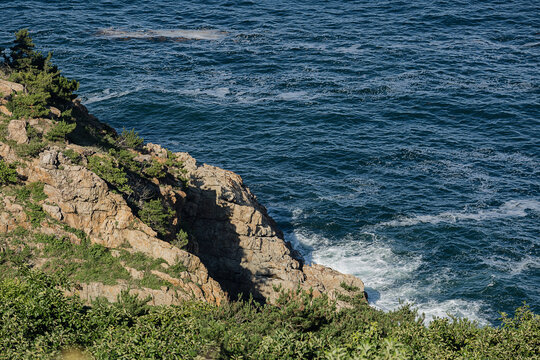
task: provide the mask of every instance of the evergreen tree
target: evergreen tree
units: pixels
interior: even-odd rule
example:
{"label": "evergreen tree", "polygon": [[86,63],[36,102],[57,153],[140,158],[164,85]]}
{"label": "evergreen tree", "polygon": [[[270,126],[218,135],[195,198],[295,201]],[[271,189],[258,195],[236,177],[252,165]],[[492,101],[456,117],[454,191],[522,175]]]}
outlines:
{"label": "evergreen tree", "polygon": [[15,97],[11,106],[19,116],[43,116],[48,114],[47,106],[55,106],[61,110],[65,110],[69,109],[71,101],[77,96],[72,93],[77,90],[79,86],[77,81],[68,79],[62,75],[56,66],[51,63],[52,54],[50,51],[45,57],[39,52],[35,51],[35,46],[27,29],[22,29],[16,32],[14,44],[10,49],[10,54],[6,62],[11,72],[10,76],[10,80],[24,85],[26,89],[27,94],[20,94]]}

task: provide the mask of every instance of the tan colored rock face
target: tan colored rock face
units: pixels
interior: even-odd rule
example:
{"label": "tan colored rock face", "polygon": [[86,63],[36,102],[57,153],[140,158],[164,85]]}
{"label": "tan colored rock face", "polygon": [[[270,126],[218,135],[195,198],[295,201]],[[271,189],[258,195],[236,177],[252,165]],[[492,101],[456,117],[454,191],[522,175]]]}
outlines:
{"label": "tan colored rock face", "polygon": [[[227,293],[233,298],[242,293],[263,301],[274,302],[278,296],[275,288],[280,287],[286,290],[312,289],[315,295],[328,294],[331,299],[338,299],[338,294],[353,295],[349,290],[354,288],[362,294],[364,286],[361,280],[320,265],[307,265],[284,239],[283,235],[267,211],[245,185],[239,175],[213,166],[199,164],[186,153],[175,153],[176,160],[183,162],[185,168],[181,169],[169,164],[169,173],[165,178],[145,180],[157,189],[156,194],[176,210],[176,217],[172,223],[185,225],[196,240],[188,252],[158,238],[156,232],[141,221],[122,195],[112,190],[106,182],[85,167],[73,164],[63,153],[59,146],[49,143],[47,148],[39,154],[39,158],[25,160],[25,165],[16,170],[26,183],[37,182],[44,184],[43,190],[48,199],[41,204],[45,213],[57,221],[83,231],[91,241],[112,249],[128,244],[132,252],[141,252],[153,258],[163,258],[168,265],[183,264],[187,270],[177,278],[153,269],[152,274],[171,284],[182,291],[138,289],[141,294],[151,295],[155,304],[170,304],[192,298],[219,304],[227,299]],[[8,197],[2,198],[5,211],[0,211],[0,232],[12,231],[19,224],[27,222],[25,211]],[[88,300],[102,295],[114,301],[124,287],[120,285],[110,286],[98,283],[82,284],[81,296]],[[134,153],[136,160],[143,162],[157,161],[164,164],[170,155],[159,145],[147,144],[143,153]],[[8,138],[20,144],[27,143],[26,120],[12,120],[8,126]],[[106,131],[113,131],[90,115],[80,103],[74,101],[74,105],[85,117],[87,125]],[[7,162],[21,161],[10,146],[0,142],[0,155]],[[68,144],[69,149],[85,157],[102,152],[97,148]],[[51,127],[52,119],[29,119],[28,123],[43,133]],[[176,176],[186,170],[190,185],[184,193],[181,181]],[[130,267],[129,272],[133,278],[141,278],[141,272]]]}
{"label": "tan colored rock face", "polygon": [[[226,299],[226,295],[221,289],[220,285],[210,278],[205,267],[196,256],[191,254],[157,238],[155,232],[136,217],[121,195],[112,192],[104,181],[86,168],[68,163],[57,149],[52,148],[41,153],[39,159],[35,159],[31,165],[23,169],[28,181],[44,183],[44,193],[48,196],[47,201],[43,208],[46,213],[74,228],[82,230],[89,235],[92,242],[100,244],[110,248],[118,248],[127,242],[134,251],[143,253],[154,258],[162,258],[171,265],[182,263],[186,266],[189,282],[177,284],[184,287],[186,296],[208,301],[218,304]],[[99,289],[108,289],[106,286]]]}
{"label": "tan colored rock face", "polygon": [[0,79],[0,95],[6,96],[9,95],[13,92],[21,92],[24,90],[24,86],[20,84]]}
{"label": "tan colored rock face", "polygon": [[278,297],[273,287],[280,286],[285,289],[295,290],[298,286],[307,290],[312,288],[315,294],[327,293],[334,300],[339,293],[352,295],[342,287],[342,283],[355,288],[361,293],[365,290],[361,280],[351,275],[345,275],[321,265],[306,265],[283,239],[283,235],[264,207],[258,203],[255,197],[245,185],[239,175],[219,168],[207,165],[198,166],[195,160],[185,153],[177,153],[178,159],[183,161],[194,185],[187,192],[187,199],[184,208],[184,220],[188,222],[198,242],[199,250],[197,254],[209,270],[210,276],[214,277],[229,293],[251,293],[255,298],[272,302]]}
{"label": "tan colored rock face", "polygon": [[29,141],[26,130],[26,120],[11,120],[8,126],[8,138],[15,141],[18,144],[25,144]]}

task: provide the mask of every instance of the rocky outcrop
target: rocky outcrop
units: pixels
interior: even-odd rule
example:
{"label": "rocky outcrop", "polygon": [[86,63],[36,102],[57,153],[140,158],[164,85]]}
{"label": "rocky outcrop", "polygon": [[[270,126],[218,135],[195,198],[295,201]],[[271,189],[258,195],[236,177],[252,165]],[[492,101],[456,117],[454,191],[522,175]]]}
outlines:
{"label": "rocky outcrop", "polygon": [[183,162],[193,185],[188,189],[186,202],[183,208],[183,220],[188,223],[198,243],[198,249],[196,253],[207,267],[211,275],[231,294],[252,294],[256,299],[273,302],[277,297],[276,288],[293,289],[299,286],[304,289],[313,289],[315,294],[325,293],[335,299],[338,293],[352,295],[344,288],[354,288],[363,293],[364,289],[362,281],[354,276],[343,274],[321,265],[307,265],[285,240],[274,220],[268,215],[267,211],[244,184],[240,176],[232,172],[204,164],[200,166],[188,153],[177,153],[177,158]]}
{"label": "rocky outcrop", "polygon": [[14,92],[21,92],[24,90],[24,86],[20,84],[1,79],[0,80],[0,95],[7,96],[13,93]]}
{"label": "rocky outcrop", "polygon": [[217,282],[210,278],[205,267],[197,257],[168,243],[157,238],[157,233],[137,218],[122,196],[113,192],[105,182],[95,174],[84,167],[72,164],[59,150],[54,147],[41,153],[40,157],[22,171],[29,182],[39,182],[45,184],[44,191],[48,198],[42,209],[48,214],[74,228],[82,230],[89,236],[91,241],[110,248],[118,248],[127,243],[133,252],[141,252],[153,258],[163,258],[170,266],[181,262],[187,269],[185,276],[190,281],[182,283],[186,290],[197,298],[204,299],[209,302],[220,303],[226,296]]}
{"label": "rocky outcrop", "polygon": [[[228,299],[251,294],[256,300],[273,303],[279,294],[275,289],[294,290],[300,288],[313,291],[315,295],[328,294],[330,298],[339,300],[338,294],[354,295],[365,290],[361,280],[320,265],[306,264],[284,239],[283,235],[274,221],[236,173],[199,163],[187,153],[172,154],[159,145],[147,144],[144,150],[131,151],[138,163],[166,163],[166,175],[150,179],[134,172],[129,175],[132,186],[141,186],[136,199],[128,203],[129,196],[116,191],[106,182],[85,166],[89,157],[107,155],[98,147],[84,143],[48,143],[38,157],[21,159],[12,147],[28,145],[27,127],[45,134],[53,124],[53,119],[28,119],[24,120],[11,120],[7,126],[7,141],[0,143],[0,155],[6,162],[25,163],[17,169],[22,182],[44,184],[43,191],[47,198],[38,205],[53,221],[41,224],[44,232],[62,231],[50,228],[55,221],[84,232],[92,242],[111,249],[128,248],[134,253],[139,252],[155,259],[164,259],[169,267],[182,264],[185,269],[178,278],[154,268],[151,274],[170,284],[171,288],[154,289],[140,288],[131,291],[145,295],[151,295],[153,304],[172,304],[190,297],[218,304]],[[171,225],[178,229],[180,224],[189,230],[192,236],[187,251],[171,244],[167,236],[159,235],[138,217],[134,204],[144,200],[143,194],[148,189],[174,208],[175,218]],[[25,210],[8,196],[3,196],[3,208],[10,211],[0,211],[0,231],[7,232],[28,221]],[[80,284],[79,294],[88,301],[100,295],[113,300],[128,286],[121,283],[116,285]],[[90,115],[78,101],[74,101],[73,106],[85,128],[94,128],[93,134],[105,133],[109,136],[117,136],[113,130]],[[142,279],[143,273],[122,263],[133,279]],[[79,156],[83,160],[74,164],[73,157],[66,156],[66,151]],[[187,179],[189,185],[184,188],[179,174]]]}

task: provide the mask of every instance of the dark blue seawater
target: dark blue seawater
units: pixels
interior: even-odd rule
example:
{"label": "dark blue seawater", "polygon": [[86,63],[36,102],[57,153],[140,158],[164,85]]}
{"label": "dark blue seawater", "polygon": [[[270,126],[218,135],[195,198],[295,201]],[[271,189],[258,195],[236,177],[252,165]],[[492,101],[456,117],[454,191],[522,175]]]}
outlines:
{"label": "dark blue seawater", "polygon": [[372,304],[383,309],[394,309],[401,300],[414,302],[428,316],[453,314],[496,324],[499,311],[511,312],[525,301],[540,313],[540,70],[540,4],[536,1],[377,1],[363,2],[320,1],[206,1],[1,1],[0,45],[8,45],[16,28],[29,27],[40,50],[54,50],[54,58],[65,74],[81,81],[80,96],[95,115],[119,129],[134,127],[148,141],[160,143],[176,151],[188,151],[199,160],[240,173],[306,258],[358,276],[365,281]]}

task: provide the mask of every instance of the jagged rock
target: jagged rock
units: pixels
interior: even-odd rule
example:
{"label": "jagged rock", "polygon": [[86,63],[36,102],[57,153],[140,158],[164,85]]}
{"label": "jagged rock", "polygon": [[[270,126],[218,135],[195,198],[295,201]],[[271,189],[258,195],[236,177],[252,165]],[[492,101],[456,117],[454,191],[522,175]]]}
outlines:
{"label": "jagged rock", "polygon": [[42,206],[43,210],[47,213],[52,217],[57,220],[61,221],[63,219],[63,215],[61,211],[60,207],[54,205],[44,204]]}
{"label": "jagged rock", "polygon": [[26,120],[11,120],[8,126],[8,138],[14,141],[18,144],[23,144],[28,143],[29,140],[27,135],[26,128]]}
{"label": "jagged rock", "polygon": [[0,112],[4,114],[4,115],[11,116],[12,114],[12,112],[8,110],[8,108],[6,106],[2,105],[0,105]]}
{"label": "jagged rock", "polygon": [[3,96],[9,95],[13,92],[19,92],[24,90],[24,86],[20,84],[0,79],[0,94],[5,95]]}
{"label": "jagged rock", "polygon": [[361,295],[365,289],[362,281],[351,275],[345,275],[321,265],[306,265],[284,240],[283,235],[264,207],[257,202],[256,198],[244,184],[240,176],[232,172],[204,164],[200,165],[187,153],[176,153],[177,159],[183,161],[193,186],[188,189],[183,216],[197,240],[199,249],[197,254],[208,269],[210,273],[230,294],[249,293],[259,300],[274,302],[278,295],[274,290],[275,286],[291,290],[295,289],[299,286],[307,290],[311,288],[318,294],[326,293],[334,300],[340,292],[350,295],[341,285],[342,283],[355,288]]}
{"label": "jagged rock", "polygon": [[54,107],[50,107],[50,112],[54,117],[59,118],[61,115],[61,111],[58,109]]}
{"label": "jagged rock", "polygon": [[[215,303],[219,303],[225,300],[227,296],[216,281],[209,276],[206,268],[196,256],[178,248],[156,237],[156,232],[138,219],[121,195],[113,192],[104,181],[92,172],[81,166],[71,164],[59,155],[60,150],[54,147],[41,153],[39,159],[35,159],[31,164],[22,170],[29,182],[40,182],[44,184],[44,192],[47,196],[48,205],[43,209],[53,216],[62,216],[62,221],[71,227],[82,230],[87,234],[92,242],[100,244],[109,248],[117,248],[126,243],[135,251],[141,252],[153,258],[162,258],[171,265],[182,263],[187,269],[187,274],[191,285],[185,285],[186,293],[193,294],[198,298]],[[194,284],[198,284],[197,291],[193,291]],[[60,211],[55,211],[53,207],[57,207]]]}

